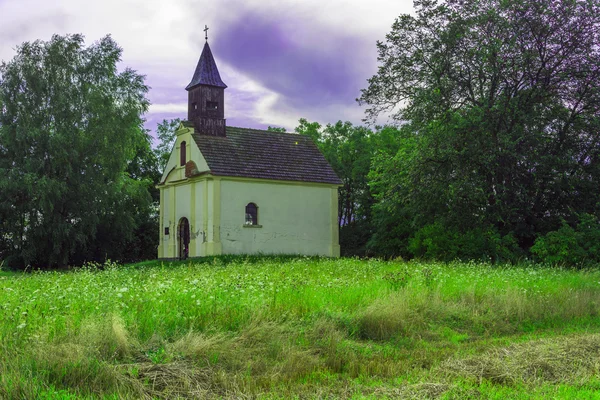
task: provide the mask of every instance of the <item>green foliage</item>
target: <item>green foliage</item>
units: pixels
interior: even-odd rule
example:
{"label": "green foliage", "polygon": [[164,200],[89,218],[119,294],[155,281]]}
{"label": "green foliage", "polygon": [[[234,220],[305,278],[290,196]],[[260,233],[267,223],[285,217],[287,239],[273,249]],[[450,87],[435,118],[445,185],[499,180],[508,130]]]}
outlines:
{"label": "green foliage", "polygon": [[367,248],[367,244],[372,234],[372,221],[365,218],[357,221],[351,222],[341,226],[339,232],[339,241],[341,248],[341,252],[342,256],[349,257],[358,256],[363,257],[369,254],[369,250]]}
{"label": "green foliage", "polygon": [[368,176],[368,184],[373,197],[376,201],[372,206],[374,233],[368,243],[368,247],[372,253],[389,257],[401,256],[409,259],[408,241],[415,228],[415,219],[420,218],[409,206],[408,195],[421,188],[413,186],[410,174],[416,167],[414,160],[418,137],[404,126],[392,132],[389,128],[382,129]]}
{"label": "green foliage", "polygon": [[543,262],[551,264],[568,265],[573,265],[581,267],[588,266],[591,264],[596,265],[600,263],[600,224],[595,216],[588,214],[582,214],[575,229],[563,221],[562,225],[558,230],[549,232],[545,235],[538,238],[531,250],[536,257]]}
{"label": "green foliage", "polygon": [[153,171],[152,160],[147,163],[144,154],[149,155],[148,135],[143,128],[142,115],[148,107],[144,77],[129,68],[119,73],[117,67],[122,51],[110,37],[106,37],[86,48],[82,35],[53,36],[50,41],[27,42],[18,47],[14,59],[0,65],[0,203],[0,241],[9,265],[64,266],[71,262],[80,262],[92,257],[105,257],[110,248],[98,238],[103,235],[126,244],[138,226],[140,210],[147,210],[150,202],[149,189]]}
{"label": "green foliage", "polygon": [[286,132],[286,128],[282,127],[275,127],[269,126],[267,129],[267,131],[273,132],[284,133]]}
{"label": "green foliage", "polygon": [[501,236],[498,232],[492,229],[486,231],[480,230],[473,230],[461,232],[456,229],[448,228],[439,223],[433,223],[425,226],[416,232],[409,240],[408,250],[416,257],[424,259],[448,261],[457,259],[468,260],[489,260],[499,262],[515,261],[519,254],[519,247],[512,235]]}
{"label": "green foliage", "polygon": [[168,120],[165,119],[157,125],[157,138],[159,142],[154,152],[155,155],[158,160],[158,164],[161,171],[165,168],[173,148],[175,141],[175,132],[182,120],[178,118]]}
{"label": "green foliage", "polygon": [[[462,2],[444,1],[420,1],[415,4],[415,14],[399,16],[384,42],[378,43],[380,68],[360,97],[360,102],[368,105],[367,117],[372,123],[379,114],[392,115],[401,125],[401,133],[396,150],[380,149],[380,154],[373,159],[368,180],[376,201],[374,208],[375,232],[370,244],[372,249],[383,249],[386,254],[403,252],[402,248],[390,248],[387,243],[394,240],[400,247],[413,237],[418,254],[440,254],[444,258],[465,253],[480,258],[489,255],[486,251],[463,250],[467,242],[451,244],[465,235],[477,238],[477,232],[494,232],[492,242],[508,236],[513,238],[522,250],[528,251],[536,237],[560,228],[561,218],[571,221],[580,213],[595,214],[600,197],[599,143],[595,140],[600,124],[600,93],[597,82],[600,77],[600,55],[596,45],[600,37],[600,10],[597,2],[547,1],[541,3],[467,0]],[[423,236],[437,237],[426,249],[422,247]],[[484,250],[490,246],[482,243],[478,247]]]}

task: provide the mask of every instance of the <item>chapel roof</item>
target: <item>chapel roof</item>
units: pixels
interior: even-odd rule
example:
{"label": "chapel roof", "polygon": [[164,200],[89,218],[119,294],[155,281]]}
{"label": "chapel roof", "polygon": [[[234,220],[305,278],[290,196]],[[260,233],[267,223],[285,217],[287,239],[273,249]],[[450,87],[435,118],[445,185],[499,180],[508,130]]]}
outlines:
{"label": "chapel roof", "polygon": [[[310,137],[298,134],[283,133],[252,129],[232,127],[227,126],[225,137],[203,135],[196,132],[192,134],[194,140],[205,159],[212,174],[226,176],[309,182],[332,184],[340,185],[342,183],[325,158]],[[183,121],[184,126],[193,128],[193,124],[188,121]]]}
{"label": "chapel roof", "polygon": [[186,88],[187,91],[199,85],[207,85],[225,88],[228,86],[222,81],[210,48],[206,41],[192,79]]}

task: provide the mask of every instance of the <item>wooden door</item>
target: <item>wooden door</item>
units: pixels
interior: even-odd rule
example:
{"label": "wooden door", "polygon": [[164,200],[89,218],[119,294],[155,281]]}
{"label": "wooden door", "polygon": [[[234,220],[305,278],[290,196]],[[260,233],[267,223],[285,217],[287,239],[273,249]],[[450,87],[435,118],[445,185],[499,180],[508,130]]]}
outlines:
{"label": "wooden door", "polygon": [[188,258],[189,254],[190,232],[189,221],[185,217],[180,220],[178,229],[179,255],[179,260],[184,260]]}

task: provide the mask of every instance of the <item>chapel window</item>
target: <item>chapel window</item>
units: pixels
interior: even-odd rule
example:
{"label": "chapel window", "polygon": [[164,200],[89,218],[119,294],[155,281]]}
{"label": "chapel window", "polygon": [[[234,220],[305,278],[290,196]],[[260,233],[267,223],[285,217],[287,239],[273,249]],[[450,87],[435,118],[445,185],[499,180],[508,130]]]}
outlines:
{"label": "chapel window", "polygon": [[186,164],[186,143],[184,140],[181,144],[180,149],[180,165],[183,166]]}
{"label": "chapel window", "polygon": [[253,203],[250,203],[246,206],[245,211],[245,224],[248,225],[258,225],[258,209],[257,205]]}
{"label": "chapel window", "polygon": [[211,110],[215,111],[218,110],[218,102],[211,101],[207,101],[206,104],[206,108],[207,110]]}

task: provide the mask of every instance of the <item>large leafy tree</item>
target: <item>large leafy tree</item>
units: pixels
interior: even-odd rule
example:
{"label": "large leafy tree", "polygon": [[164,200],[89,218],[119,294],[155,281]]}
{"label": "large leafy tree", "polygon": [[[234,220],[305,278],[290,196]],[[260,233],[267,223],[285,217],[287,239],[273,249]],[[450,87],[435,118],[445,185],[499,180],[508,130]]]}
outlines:
{"label": "large leafy tree", "polygon": [[[579,212],[598,212],[600,176],[600,3],[596,0],[460,0],[422,0],[415,2],[415,15],[403,15],[397,19],[385,41],[378,43],[380,67],[377,74],[371,78],[359,101],[368,105],[367,116],[371,120],[385,112],[404,124],[404,133],[399,152],[379,158],[371,176],[376,187],[380,214],[392,210],[403,217],[397,223],[408,224],[413,232],[428,226],[427,231],[486,232],[495,238],[514,237],[522,248],[530,247],[536,236],[558,227],[562,220],[573,221]],[[387,240],[383,231],[380,240]]]}
{"label": "large leafy tree", "polygon": [[148,190],[149,180],[136,180],[127,171],[136,155],[149,145],[142,117],[148,106],[144,77],[129,68],[118,72],[117,65],[121,58],[122,49],[108,36],[86,47],[82,35],[55,36],[49,41],[27,42],[18,47],[14,59],[0,64],[0,206],[1,236],[13,261],[40,266],[61,266],[73,261],[89,259],[101,251],[103,257],[109,255],[109,248],[98,243],[98,230],[122,243],[131,239],[136,228],[136,210],[147,208],[150,201]]}

